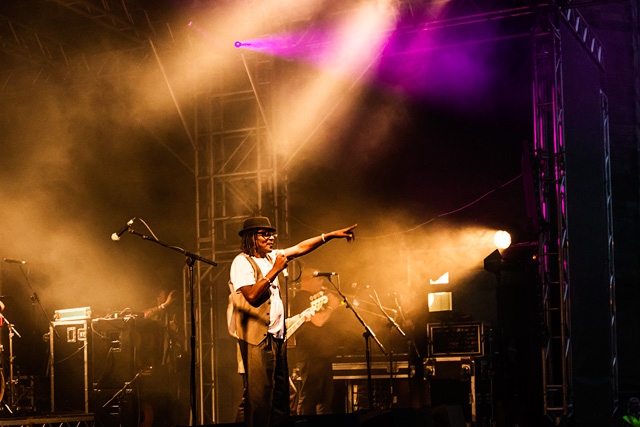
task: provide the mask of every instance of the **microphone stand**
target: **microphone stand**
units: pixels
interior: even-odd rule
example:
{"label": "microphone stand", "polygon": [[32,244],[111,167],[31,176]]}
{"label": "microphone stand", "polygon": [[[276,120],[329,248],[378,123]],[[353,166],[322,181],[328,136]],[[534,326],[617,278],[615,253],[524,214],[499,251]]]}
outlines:
{"label": "microphone stand", "polygon": [[[416,358],[417,356],[418,360],[422,360],[422,356],[420,353],[420,351],[413,340],[413,339],[409,338],[409,355],[411,355],[411,353],[412,349],[416,354]],[[397,296],[394,291],[394,298],[396,305],[398,308],[398,312],[402,318],[402,319],[405,323],[405,325],[407,320],[404,316],[404,311],[398,300],[398,296]]]}
{"label": "microphone stand", "polygon": [[369,326],[364,320],[352,304],[348,300],[346,296],[340,291],[340,286],[335,284],[331,279],[331,277],[328,277],[330,283],[333,285],[337,292],[341,297],[346,307],[352,311],[365,330],[363,334],[365,342],[365,353],[367,372],[367,377],[369,409],[372,409],[373,399],[373,391],[371,369],[370,340],[372,337],[384,355],[387,355],[387,352],[382,344]]}
{"label": "microphone stand", "polygon": [[196,336],[194,298],[194,267],[195,261],[200,261],[215,267],[219,264],[211,260],[207,259],[176,246],[169,245],[162,242],[158,239],[137,232],[130,227],[127,232],[137,235],[143,239],[160,245],[167,248],[181,253],[186,256],[185,262],[189,268],[190,284],[190,311],[191,327],[190,348],[191,352],[190,369],[190,399],[191,417],[192,423],[195,419],[196,415],[196,390],[195,386],[196,380],[196,359],[195,350]]}
{"label": "microphone stand", "polygon": [[33,306],[36,302],[42,313],[47,321],[49,328],[54,330],[55,334],[59,339],[59,334],[53,326],[53,322],[49,318],[49,317],[38,296],[34,290],[28,276],[24,270],[23,265],[20,263],[19,267],[32,294],[31,293],[30,299]]}
{"label": "microphone stand", "polygon": [[20,338],[22,338],[11,322],[0,312],[0,318],[7,326],[9,333],[9,373],[10,395],[10,407],[6,407],[9,411],[9,412],[13,413],[10,408],[15,408],[16,404],[17,404],[15,394],[14,366],[13,343],[13,336],[16,335]]}
{"label": "microphone stand", "polygon": [[[374,288],[373,292],[375,295],[375,299],[373,295],[369,294],[370,297],[378,307],[383,314],[387,319],[392,327],[395,327],[404,338],[406,335],[405,333],[393,318],[389,316],[383,307],[380,301],[379,297],[377,293]],[[393,352],[391,350],[389,360],[389,374],[390,400],[390,406],[392,405],[394,392],[393,387],[393,379],[394,375],[393,366]]]}
{"label": "microphone stand", "polygon": [[102,408],[107,408],[111,403],[128,389],[130,385],[136,381],[142,374],[145,370],[151,369],[153,367],[146,367],[148,368],[144,368],[135,374],[135,376],[129,381],[125,381],[125,382],[122,388],[115,393],[109,400],[102,405]]}
{"label": "microphone stand", "polygon": [[378,307],[383,314],[387,319],[389,321],[390,325],[396,328],[403,337],[406,336],[405,332],[404,332],[394,319],[388,315],[384,308],[381,304],[377,293],[374,289],[373,292],[375,294],[375,298],[370,293],[370,297]]}
{"label": "microphone stand", "polygon": [[[22,262],[19,266],[20,270],[31,293],[30,297],[34,319],[35,321],[35,310],[34,306],[37,304],[45,319],[49,327],[49,331],[53,330],[55,337],[60,338],[59,332],[57,330],[54,326],[53,322],[49,317],[37,294],[33,288],[28,276],[23,267]],[[15,386],[17,381],[14,377],[13,335],[16,335],[21,338],[22,338],[12,324],[1,314],[0,315],[7,323],[9,331],[10,359],[10,380],[11,406],[15,407],[17,404],[15,393]],[[47,368],[47,373],[53,362],[51,353],[49,356],[49,360]],[[31,332],[35,334],[35,330]],[[54,339],[52,336],[50,339]]]}

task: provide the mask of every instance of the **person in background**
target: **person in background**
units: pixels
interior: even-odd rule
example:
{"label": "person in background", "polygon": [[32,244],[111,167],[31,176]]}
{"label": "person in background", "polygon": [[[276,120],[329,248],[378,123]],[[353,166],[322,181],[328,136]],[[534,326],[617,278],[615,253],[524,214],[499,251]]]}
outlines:
{"label": "person in background", "polygon": [[354,233],[355,225],[326,233],[304,240],[295,245],[282,250],[274,250],[276,231],[267,217],[258,216],[246,219],[240,232],[242,253],[235,257],[230,268],[230,280],[233,291],[232,296],[236,330],[246,377],[244,420],[249,427],[272,426],[289,417],[289,391],[290,383],[285,344],[285,311],[277,276],[287,267],[289,260],[308,254],[333,239],[345,239],[350,242],[355,238]]}
{"label": "person in background", "polygon": [[175,373],[176,369],[177,359],[181,357],[183,351],[179,333],[177,318],[175,312],[169,312],[169,308],[175,300],[175,296],[176,290],[168,291],[164,289],[158,293],[156,300],[156,305],[145,310],[143,315],[144,319],[155,321],[159,331],[158,335],[162,334],[162,339],[157,343],[160,348],[157,349],[160,355],[160,360],[153,361],[153,364],[164,367],[168,373]]}
{"label": "person in background", "polygon": [[292,300],[292,312],[301,312],[310,306],[311,302],[320,300],[326,301],[312,317],[309,321],[302,325],[295,335],[297,360],[296,364],[300,380],[298,395],[297,415],[333,414],[333,404],[334,388],[332,363],[337,353],[336,332],[339,328],[336,323],[340,320],[332,315],[335,309],[341,307],[341,298],[335,293],[325,287],[325,278],[316,275],[317,270],[312,268],[304,268],[300,276],[300,289]]}
{"label": "person in background", "polygon": [[161,289],[156,298],[156,304],[152,307],[148,308],[144,311],[143,316],[145,319],[160,320],[167,307],[173,303],[176,290],[173,290],[168,293],[165,289]]}
{"label": "person in background", "polygon": [[139,427],[168,427],[185,418],[186,405],[182,402],[185,384],[185,366],[182,362],[184,349],[182,332],[179,327],[176,299],[176,290],[161,289],[157,294],[155,305],[143,311],[143,319],[136,320],[136,330],[139,335],[140,342],[136,354],[136,364],[138,370],[148,371],[148,374],[142,376],[137,380],[140,394],[140,420]]}

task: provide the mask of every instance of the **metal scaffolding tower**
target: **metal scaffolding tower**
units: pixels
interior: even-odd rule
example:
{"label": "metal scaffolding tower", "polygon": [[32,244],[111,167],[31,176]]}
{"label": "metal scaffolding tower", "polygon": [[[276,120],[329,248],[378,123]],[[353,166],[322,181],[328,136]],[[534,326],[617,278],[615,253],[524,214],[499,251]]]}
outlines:
{"label": "metal scaffolding tower", "polygon": [[570,412],[571,362],[570,283],[568,266],[569,258],[567,213],[566,208],[566,188],[562,67],[562,58],[560,34],[558,24],[559,14],[551,8],[540,11],[538,23],[533,35],[534,73],[533,91],[534,113],[534,177],[537,181],[537,193],[539,221],[539,243],[538,254],[542,301],[545,342],[542,348],[543,405],[545,414],[562,418]]}
{"label": "metal scaffolding tower", "polygon": [[611,364],[612,390],[614,413],[616,412],[618,405],[618,394],[619,390],[618,369],[617,332],[616,297],[615,265],[614,252],[613,207],[611,173],[611,158],[609,132],[609,117],[608,100],[605,94],[601,91],[600,93],[602,102],[601,106],[602,118],[604,126],[603,129],[605,168],[605,172],[604,176],[605,182],[607,223],[608,247],[608,261],[609,269],[608,273],[609,309],[611,336]]}
{"label": "metal scaffolding tower", "polygon": [[[559,420],[571,416],[574,404],[572,397],[573,389],[571,292],[568,231],[566,151],[563,92],[563,57],[560,30],[560,22],[571,31],[596,64],[603,68],[602,46],[577,10],[550,7],[539,9],[538,25],[534,33],[534,82],[533,86],[534,116],[534,162],[539,219],[539,245],[538,256],[545,337],[542,349],[542,373],[544,401],[544,414]],[[600,90],[602,122],[603,161],[607,230],[608,297],[610,334],[611,339],[610,370],[612,388],[611,395],[617,402],[618,388],[615,287],[609,135],[609,121],[606,95]]]}
{"label": "metal scaffolding tower", "polygon": [[[225,309],[229,292],[228,284],[230,263],[239,251],[238,231],[247,217],[254,215],[268,216],[280,230],[286,230],[286,196],[285,186],[278,177],[278,166],[274,140],[271,128],[272,106],[271,82],[274,71],[273,59],[257,54],[241,53],[233,63],[217,68],[215,75],[209,75],[209,86],[198,88],[194,105],[196,151],[197,247],[199,255],[218,262],[216,269],[198,264],[193,293],[196,316],[197,413],[195,421],[204,424],[218,421],[220,407],[224,401],[224,390],[220,390],[218,383],[219,358],[215,353],[216,342],[226,331]],[[185,289],[188,296],[191,290]]]}

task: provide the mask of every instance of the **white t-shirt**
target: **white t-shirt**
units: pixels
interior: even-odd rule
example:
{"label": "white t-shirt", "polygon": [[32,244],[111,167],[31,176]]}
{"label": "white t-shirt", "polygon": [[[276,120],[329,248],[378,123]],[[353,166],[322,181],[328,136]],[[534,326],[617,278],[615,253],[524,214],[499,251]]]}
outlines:
{"label": "white t-shirt", "polygon": [[[270,314],[270,322],[268,332],[277,338],[284,339],[285,321],[284,305],[278,287],[278,281],[277,276],[269,288],[271,305]],[[241,287],[256,284],[255,275],[252,265],[242,253],[233,260],[230,271],[230,278],[235,292],[239,292]],[[266,276],[268,272],[272,269],[277,254],[283,250],[275,250],[267,254],[266,258],[260,258],[252,257],[262,272],[262,276]]]}

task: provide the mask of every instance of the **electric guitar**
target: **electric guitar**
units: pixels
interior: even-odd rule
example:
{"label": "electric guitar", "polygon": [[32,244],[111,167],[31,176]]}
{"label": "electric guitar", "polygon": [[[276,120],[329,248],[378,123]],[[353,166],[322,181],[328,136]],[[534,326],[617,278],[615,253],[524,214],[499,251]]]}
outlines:
{"label": "electric guitar", "polygon": [[299,314],[291,317],[286,320],[286,330],[285,341],[289,339],[296,331],[296,330],[306,322],[308,317],[312,316],[321,309],[324,305],[328,303],[328,298],[323,292],[319,292],[311,297],[311,302],[310,307],[306,309]]}

